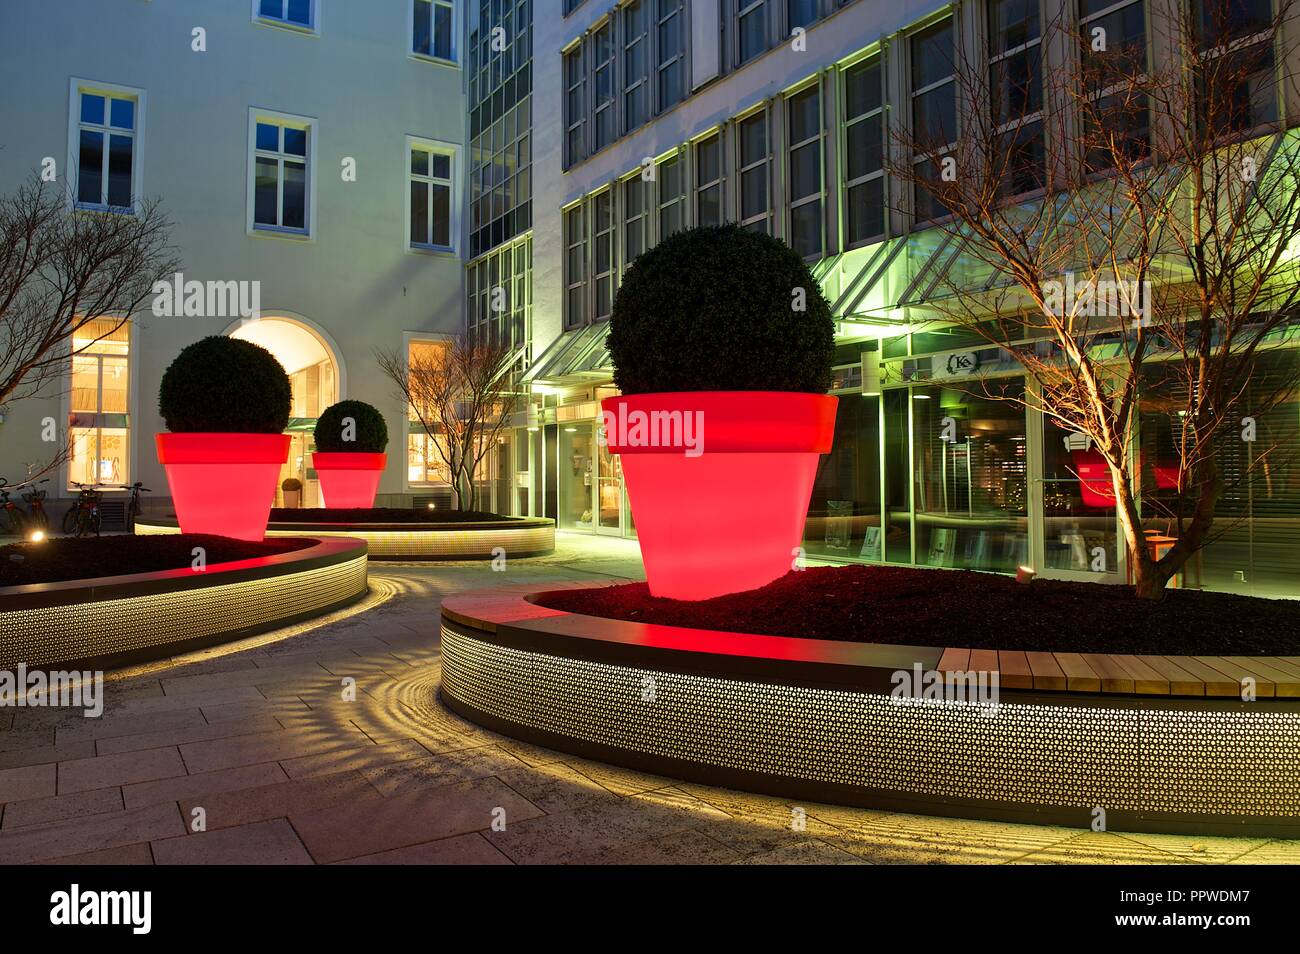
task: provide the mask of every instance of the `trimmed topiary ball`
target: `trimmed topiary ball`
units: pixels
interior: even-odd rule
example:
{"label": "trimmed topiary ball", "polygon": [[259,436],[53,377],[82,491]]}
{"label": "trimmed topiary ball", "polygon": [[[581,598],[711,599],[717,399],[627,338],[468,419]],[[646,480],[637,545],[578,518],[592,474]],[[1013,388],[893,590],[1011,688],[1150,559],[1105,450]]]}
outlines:
{"label": "trimmed topiary ball", "polygon": [[[388,433],[385,419],[377,409],[365,402],[350,400],[345,400],[332,405],[321,414],[315,428],[315,443],[317,451],[329,453],[333,452],[380,453],[386,450],[388,442]],[[354,425],[350,434],[345,422],[350,417]]]}
{"label": "trimmed topiary ball", "polygon": [[675,233],[636,259],[627,272],[612,307],[607,345],[615,368],[615,382],[623,394],[690,391],[783,391],[824,393],[831,385],[834,348],[834,323],[829,305],[804,260],[780,240],[728,224]]}
{"label": "trimmed topiary ball", "polygon": [[287,426],[292,402],[291,384],[285,370],[268,350],[251,342],[224,336],[209,336],[184,348],[164,373],[159,392],[159,410],[170,432],[282,433]]}

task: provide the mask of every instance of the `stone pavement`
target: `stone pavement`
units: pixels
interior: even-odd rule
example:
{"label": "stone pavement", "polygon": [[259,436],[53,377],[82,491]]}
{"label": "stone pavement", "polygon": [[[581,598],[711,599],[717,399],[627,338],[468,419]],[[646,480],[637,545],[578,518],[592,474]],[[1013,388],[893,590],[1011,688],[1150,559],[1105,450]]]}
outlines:
{"label": "stone pavement", "polygon": [[[561,534],[554,556],[512,562],[503,575],[482,564],[371,564],[371,597],[357,606],[319,621],[107,676],[105,713],[99,720],[53,709],[0,709],[0,862],[100,864],[523,863],[1271,863],[1300,861],[1300,842],[1085,832],[1071,829],[951,820],[806,803],[806,830],[792,831],[792,804],[778,799],[691,784],[608,766],[523,744],[479,728],[449,712],[439,702],[438,602],[444,594],[498,583],[640,577],[636,546],[625,541]],[[504,812],[505,831],[492,829]]]}

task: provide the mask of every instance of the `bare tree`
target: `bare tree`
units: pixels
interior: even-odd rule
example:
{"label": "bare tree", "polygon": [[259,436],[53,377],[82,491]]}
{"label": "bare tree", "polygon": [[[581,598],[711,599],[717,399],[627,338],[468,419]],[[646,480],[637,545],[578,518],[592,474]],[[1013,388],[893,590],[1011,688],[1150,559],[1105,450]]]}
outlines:
{"label": "bare tree", "polygon": [[[115,332],[141,307],[156,282],[179,268],[170,243],[171,224],[157,201],[139,201],[133,214],[77,210],[64,189],[34,177],[0,200],[0,408],[47,391],[66,377],[70,355]],[[52,461],[45,462],[30,478],[47,472],[68,454],[63,446]],[[73,336],[92,339],[74,348]]]}
{"label": "bare tree", "polygon": [[[1300,221],[1300,147],[1276,116],[1278,64],[1289,60],[1282,23],[1293,17],[1293,0],[1253,17],[1242,0],[1208,0],[1192,5],[1156,0],[1154,57],[1143,39],[1128,44],[1112,19],[1045,23],[1040,47],[1052,61],[1045,68],[1026,66],[1014,54],[953,63],[958,131],[904,124],[893,129],[889,171],[913,193],[898,212],[933,219],[953,255],[932,306],[943,321],[961,326],[1012,356],[1031,386],[1015,399],[1088,440],[1107,466],[1137,596],[1160,600],[1170,579],[1208,542],[1226,482],[1218,457],[1227,441],[1255,442],[1247,470],[1264,466],[1273,451],[1254,425],[1295,391],[1295,377],[1266,360],[1300,315],[1296,262]],[[1151,494],[1155,464],[1136,451],[1144,411],[1171,419],[1175,459],[1156,474],[1164,495]],[[1163,508],[1178,541],[1157,560],[1144,539],[1143,513]]]}
{"label": "bare tree", "polygon": [[377,362],[434,447],[447,470],[455,504],[459,510],[477,510],[478,489],[474,478],[481,475],[484,461],[497,444],[519,402],[520,395],[510,379],[516,353],[504,345],[488,342],[474,343],[458,338],[443,342],[427,343],[405,354],[395,351],[376,351]]}

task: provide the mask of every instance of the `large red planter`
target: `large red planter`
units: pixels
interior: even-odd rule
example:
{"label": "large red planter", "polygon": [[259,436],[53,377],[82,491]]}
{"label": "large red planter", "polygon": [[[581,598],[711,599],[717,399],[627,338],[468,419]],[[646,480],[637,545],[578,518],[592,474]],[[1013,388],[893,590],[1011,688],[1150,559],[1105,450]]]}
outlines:
{"label": "large red planter", "polygon": [[165,469],[181,531],[185,533],[207,533],[247,540],[260,540],[264,538],[281,467],[287,459],[291,438],[284,434],[242,433],[161,433],[156,435],[158,459]]}
{"label": "large red planter", "polygon": [[379,481],[386,465],[387,453],[325,452],[314,452],[313,465],[319,480],[324,506],[328,508],[372,508]]}
{"label": "large red planter", "polygon": [[[630,395],[602,400],[605,438],[612,453],[619,453],[652,595],[683,600],[698,600],[761,587],[792,570],[802,535],[819,456],[832,448],[837,397],[789,392],[684,392]],[[674,421],[681,421],[685,438],[686,414],[699,424],[696,448],[670,440]]]}

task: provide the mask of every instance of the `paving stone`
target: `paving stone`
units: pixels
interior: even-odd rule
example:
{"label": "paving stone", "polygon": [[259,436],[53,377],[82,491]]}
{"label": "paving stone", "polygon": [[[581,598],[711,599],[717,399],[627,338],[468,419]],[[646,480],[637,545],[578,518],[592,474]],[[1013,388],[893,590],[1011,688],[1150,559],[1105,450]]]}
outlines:
{"label": "paving stone", "polygon": [[[493,779],[481,779],[439,788],[428,792],[384,798],[369,802],[361,813],[356,805],[345,804],[314,812],[290,814],[290,821],[316,860],[325,863],[413,845],[457,834],[488,829],[492,825],[494,809],[504,809],[506,825],[526,824],[528,819],[542,815],[539,810],[502,783]],[[366,818],[365,824],[357,824],[358,817]]]}
{"label": "paving stone", "polygon": [[186,774],[186,766],[175,746],[73,760],[59,763],[58,770],[58,794],[64,794],[177,776]]}
{"label": "paving stone", "polygon": [[149,843],[136,843],[113,848],[33,862],[38,865],[83,866],[127,866],[150,865],[154,863],[151,849]]}
{"label": "paving stone", "polygon": [[342,727],[336,732],[279,730],[272,732],[184,744],[179,747],[185,763],[191,773],[207,772],[241,765],[295,758],[304,755],[354,747],[363,740],[355,729],[351,732]]}
{"label": "paving stone", "polygon": [[54,746],[41,746],[0,753],[0,770],[19,767],[93,757],[96,753],[93,740]]}
{"label": "paving stone", "polygon": [[183,708],[173,710],[125,715],[109,715],[96,719],[87,719],[59,725],[56,732],[56,744],[134,735],[170,729],[191,728],[207,724],[198,708]]}
{"label": "paving stone", "polygon": [[98,739],[96,743],[96,754],[104,755],[177,745],[193,742],[276,731],[282,727],[272,716],[259,717],[213,724],[204,722],[192,727],[160,730],[160,731]]}
{"label": "paving stone", "polygon": [[337,862],[344,865],[510,865],[511,861],[476,832]]}
{"label": "paving stone", "polygon": [[427,757],[430,753],[417,742],[409,740],[378,745],[372,744],[350,749],[343,749],[322,754],[303,756],[282,761],[281,765],[289,778],[304,778],[346,771],[360,771]]}
{"label": "paving stone", "polygon": [[29,766],[4,769],[0,769],[0,802],[9,802],[53,796],[56,790],[56,766],[52,764],[38,764]]}
{"label": "paving stone", "polygon": [[474,779],[501,775],[527,766],[512,755],[496,746],[480,746],[391,764],[361,772],[382,795],[389,796],[414,792]]}
{"label": "paving stone", "polygon": [[[126,808],[137,808],[152,804],[190,800],[202,802],[209,796],[220,793],[271,785],[287,781],[287,776],[275,761],[259,764],[127,785],[121,791]],[[188,812],[186,818],[193,817]]]}
{"label": "paving stone", "polygon": [[728,864],[741,859],[742,855],[735,850],[698,831],[684,830],[651,841],[622,846],[592,855],[582,856],[574,860],[575,864],[632,865],[705,865]]}
{"label": "paving stone", "polygon": [[46,825],[38,825],[8,831],[0,829],[0,864],[26,863],[120,847],[185,833],[185,828],[175,804],[167,804],[135,810],[108,813]]}
{"label": "paving stone", "polygon": [[233,827],[153,841],[152,848],[155,863],[161,865],[185,864],[222,865],[311,865],[312,860],[291,826],[282,818]]}
{"label": "paving stone", "polygon": [[209,830],[313,811],[343,803],[352,805],[357,813],[354,820],[359,824],[368,824],[361,813],[370,802],[382,798],[359,773],[347,772],[337,774],[209,794],[196,798],[184,798],[179,802],[185,819],[191,818],[193,807],[204,807]]}
{"label": "paving stone", "polygon": [[841,864],[865,864],[863,860],[855,855],[816,839],[806,839],[800,842],[787,844],[768,852],[750,856],[733,863],[744,865],[777,865],[801,864],[812,865]]}
{"label": "paving stone", "polygon": [[548,814],[574,810],[597,800],[618,798],[614,793],[565,763],[559,762],[534,767],[527,766],[497,774],[498,778]]}
{"label": "paving stone", "polygon": [[116,787],[12,802],[4,806],[3,829],[10,829],[39,824],[46,824],[63,820],[122,810],[124,806],[121,790]]}

